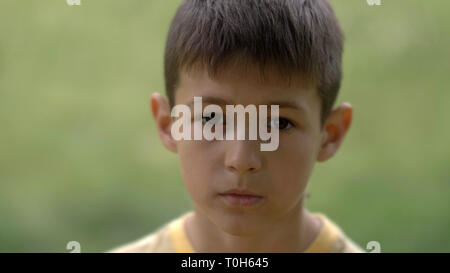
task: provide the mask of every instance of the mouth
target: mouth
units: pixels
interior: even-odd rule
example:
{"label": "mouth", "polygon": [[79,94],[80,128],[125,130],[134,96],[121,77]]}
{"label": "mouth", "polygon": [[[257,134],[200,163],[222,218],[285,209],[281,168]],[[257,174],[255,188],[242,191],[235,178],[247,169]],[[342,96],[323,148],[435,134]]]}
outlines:
{"label": "mouth", "polygon": [[224,201],[229,205],[234,206],[252,206],[256,205],[261,202],[264,198],[263,196],[257,195],[253,193],[248,191],[232,190],[219,194]]}

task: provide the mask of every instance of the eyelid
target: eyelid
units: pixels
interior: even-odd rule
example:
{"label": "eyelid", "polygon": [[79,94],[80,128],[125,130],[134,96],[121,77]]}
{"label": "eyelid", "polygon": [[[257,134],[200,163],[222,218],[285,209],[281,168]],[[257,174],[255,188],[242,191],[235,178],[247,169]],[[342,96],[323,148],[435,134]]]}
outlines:
{"label": "eyelid", "polygon": [[[278,119],[283,119],[289,122],[291,127],[288,127],[284,129],[280,129],[283,130],[287,130],[292,128],[297,127],[297,125],[295,121],[293,121],[289,118],[284,117],[282,116],[278,116]],[[269,118],[270,122],[271,123],[273,119],[272,119],[271,115]]]}
{"label": "eyelid", "polygon": [[225,120],[224,116],[219,113],[213,111],[211,112],[207,112],[201,115],[201,117],[200,117],[203,122],[204,117],[205,118],[213,119],[212,114],[213,113],[215,114],[214,118],[217,118],[218,116],[218,121],[215,122],[225,123],[224,122],[224,118]]}
{"label": "eyelid", "polygon": [[196,115],[191,115],[195,118],[197,118],[210,117],[212,113],[216,113],[214,114],[219,115],[219,113],[212,111],[210,112],[204,112],[206,113],[200,112],[200,113]]}
{"label": "eyelid", "polygon": [[201,115],[207,116],[211,116],[212,112],[213,113],[216,115],[220,115],[220,113],[212,111],[210,112],[201,113],[203,114]]}
{"label": "eyelid", "polygon": [[223,115],[219,114],[221,113],[214,112],[208,112],[203,114],[202,113],[201,118],[211,118],[211,119],[213,118],[212,115],[214,113],[214,118],[216,117],[220,117],[218,118],[223,119]]}

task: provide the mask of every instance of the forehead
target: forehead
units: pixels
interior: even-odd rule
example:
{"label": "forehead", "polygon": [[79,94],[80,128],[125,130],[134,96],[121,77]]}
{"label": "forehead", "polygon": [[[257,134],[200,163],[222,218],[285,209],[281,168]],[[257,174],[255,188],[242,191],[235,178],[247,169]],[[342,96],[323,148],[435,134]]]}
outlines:
{"label": "forehead", "polygon": [[193,100],[193,96],[199,96],[205,98],[202,100],[215,104],[247,105],[251,104],[258,105],[280,105],[281,110],[284,106],[298,109],[298,110],[312,116],[319,112],[320,106],[320,101],[316,90],[310,85],[298,78],[285,76],[280,73],[274,68],[267,68],[263,72],[259,69],[251,66],[246,67],[240,66],[229,66],[212,76],[207,70],[199,67],[180,71],[178,87],[175,93],[175,104],[184,104],[189,105]]}

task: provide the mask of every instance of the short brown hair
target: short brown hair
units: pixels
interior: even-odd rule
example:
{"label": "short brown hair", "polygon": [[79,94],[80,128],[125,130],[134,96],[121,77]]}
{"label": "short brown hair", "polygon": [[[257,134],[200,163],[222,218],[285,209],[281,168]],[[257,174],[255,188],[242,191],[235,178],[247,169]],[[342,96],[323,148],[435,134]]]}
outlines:
{"label": "short brown hair", "polygon": [[182,68],[189,68],[196,64],[200,63],[213,75],[233,57],[243,62],[256,64],[263,71],[266,65],[275,66],[279,72],[290,77],[297,76],[307,80],[317,88],[321,101],[321,124],[323,125],[335,102],[340,86],[342,76],[341,65],[343,46],[343,35],[333,11],[327,0],[184,0],[173,19],[167,38],[164,61],[166,93],[168,97],[170,106],[174,106],[174,95],[179,79],[179,74]]}

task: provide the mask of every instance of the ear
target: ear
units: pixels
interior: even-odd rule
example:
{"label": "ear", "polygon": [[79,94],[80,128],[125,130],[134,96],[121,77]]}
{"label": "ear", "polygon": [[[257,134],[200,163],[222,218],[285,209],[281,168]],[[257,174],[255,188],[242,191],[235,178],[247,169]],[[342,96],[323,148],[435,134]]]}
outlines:
{"label": "ear", "polygon": [[317,158],[317,161],[322,162],[327,160],[333,156],[338,150],[344,138],[350,127],[352,121],[353,109],[350,103],[344,103],[332,110],[329,116],[326,121],[325,125],[325,129],[323,135],[322,145]]}
{"label": "ear", "polygon": [[159,136],[164,146],[169,150],[177,154],[176,140],[172,136],[171,131],[172,123],[171,112],[169,104],[163,96],[158,93],[151,94],[150,103],[151,111],[156,124]]}

